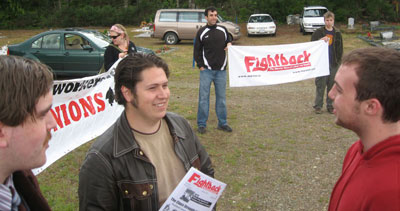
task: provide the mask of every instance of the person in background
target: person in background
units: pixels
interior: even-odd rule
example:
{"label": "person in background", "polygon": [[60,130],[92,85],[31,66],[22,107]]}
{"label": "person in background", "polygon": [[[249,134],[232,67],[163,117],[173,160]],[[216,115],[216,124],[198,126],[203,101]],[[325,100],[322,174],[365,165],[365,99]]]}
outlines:
{"label": "person in background", "polygon": [[199,96],[197,118],[198,132],[202,134],[206,133],[206,129],[209,112],[211,82],[214,83],[215,88],[216,102],[215,107],[218,120],[218,125],[217,129],[227,132],[232,132],[232,128],[228,125],[227,120],[226,95],[226,70],[227,60],[226,51],[231,44],[232,40],[228,33],[227,29],[223,26],[217,25],[218,15],[217,11],[215,7],[208,7],[204,13],[207,24],[199,29],[195,39],[194,54],[194,58],[200,70]]}
{"label": "person in background", "polygon": [[96,139],[95,143],[91,146],[83,163],[79,175],[79,190],[78,188],[80,210],[129,210],[158,211],[162,205],[191,167],[195,167],[204,173],[213,177],[214,173],[210,158],[186,119],[176,114],[167,111],[170,94],[168,86],[169,69],[166,63],[156,55],[138,53],[130,54],[119,62],[115,74],[115,96],[118,104],[124,105],[125,109],[117,121],[106,132]]}
{"label": "person in background", "polygon": [[[324,97],[326,88],[328,94],[334,83],[334,79],[340,63],[343,53],[343,42],[341,32],[334,25],[334,13],[329,11],[324,14],[324,18],[325,26],[318,29],[312,34],[311,41],[322,40],[329,43],[329,75],[325,76],[318,77],[315,79],[316,91],[316,95],[314,105],[313,107],[316,114],[322,114],[322,110]],[[332,101],[327,94],[326,99],[326,103],[327,111],[332,114],[333,112]]]}
{"label": "person in background", "polygon": [[50,130],[56,128],[56,122],[50,111],[52,104],[52,91],[53,75],[46,65],[25,58],[13,56],[0,56],[0,163],[0,210],[38,210],[42,211],[51,210],[46,200],[41,193],[36,177],[32,173],[31,169],[39,167],[45,164],[46,160],[46,151],[49,146],[48,143],[51,138]]}
{"label": "person in background", "polygon": [[391,211],[400,211],[400,88],[400,52],[390,49],[374,47],[376,48],[357,49],[351,52],[344,58],[336,76],[334,85],[328,95],[333,101],[333,112],[336,117],[336,124],[356,133],[359,138],[348,150],[343,162],[342,173],[335,185],[331,195],[329,206],[329,211],[368,210]]}
{"label": "person in background", "polygon": [[135,45],[131,40],[130,42],[129,36],[126,29],[123,25],[119,24],[115,24],[110,28],[109,32],[109,36],[112,40],[112,42],[107,48],[104,54],[104,67],[107,72],[111,66],[120,58],[124,58],[127,54],[137,52],[137,49]]}

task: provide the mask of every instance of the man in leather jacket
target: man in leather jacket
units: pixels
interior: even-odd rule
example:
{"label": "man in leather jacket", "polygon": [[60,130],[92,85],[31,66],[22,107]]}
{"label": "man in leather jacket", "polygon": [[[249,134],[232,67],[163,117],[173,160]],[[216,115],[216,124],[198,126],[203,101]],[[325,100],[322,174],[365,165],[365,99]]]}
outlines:
{"label": "man in leather jacket", "polygon": [[115,75],[115,96],[118,103],[124,105],[125,109],[115,124],[99,137],[89,150],[80,171],[79,178],[79,202],[80,210],[158,210],[190,168],[194,167],[212,177],[214,173],[209,156],[195,134],[188,122],[181,116],[166,111],[170,94],[168,83],[169,70],[167,64],[157,56],[137,53],[126,57],[118,64]]}

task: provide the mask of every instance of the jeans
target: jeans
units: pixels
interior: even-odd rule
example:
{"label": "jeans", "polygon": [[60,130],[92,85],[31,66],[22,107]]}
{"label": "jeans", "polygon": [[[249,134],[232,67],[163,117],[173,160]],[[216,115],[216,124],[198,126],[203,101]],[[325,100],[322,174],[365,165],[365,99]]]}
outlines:
{"label": "jeans", "polygon": [[316,108],[322,108],[323,106],[323,100],[325,92],[325,88],[327,88],[327,93],[326,100],[327,108],[329,109],[333,108],[332,104],[333,100],[328,97],[329,90],[330,91],[334,84],[334,80],[338,67],[330,67],[330,75],[315,78],[316,92],[315,103],[313,107]]}
{"label": "jeans", "polygon": [[215,109],[218,120],[218,126],[222,126],[227,125],[227,120],[226,97],[226,71],[205,69],[202,71],[200,71],[199,99],[198,106],[197,121],[198,127],[206,127],[207,122],[209,113],[210,95],[210,91],[211,83],[214,83],[216,99]]}

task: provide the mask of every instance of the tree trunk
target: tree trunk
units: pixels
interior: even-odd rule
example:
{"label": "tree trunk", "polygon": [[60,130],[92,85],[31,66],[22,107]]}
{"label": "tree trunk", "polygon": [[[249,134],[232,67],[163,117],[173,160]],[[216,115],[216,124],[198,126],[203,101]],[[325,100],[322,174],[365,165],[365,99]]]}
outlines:
{"label": "tree trunk", "polygon": [[124,4],[124,8],[128,8],[129,0],[124,0],[123,3]]}
{"label": "tree trunk", "polygon": [[179,0],[176,0],[177,4],[177,8],[179,8]]}

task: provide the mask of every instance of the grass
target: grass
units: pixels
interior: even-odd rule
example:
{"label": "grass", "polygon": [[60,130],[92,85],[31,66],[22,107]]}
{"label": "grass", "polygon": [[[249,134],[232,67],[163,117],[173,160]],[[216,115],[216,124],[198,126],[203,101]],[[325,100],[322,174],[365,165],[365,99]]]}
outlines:
{"label": "grass", "polygon": [[[211,157],[216,173],[216,178],[228,184],[227,188],[218,203],[218,210],[326,210],[332,188],[340,174],[341,164],[347,149],[357,138],[353,133],[334,124],[334,116],[325,112],[320,115],[315,115],[312,108],[315,92],[314,79],[297,82],[271,86],[236,88],[227,88],[228,121],[233,129],[233,133],[225,133],[216,129],[217,121],[214,108],[215,96],[212,88],[208,133],[198,136]],[[171,96],[169,110],[183,115],[195,127],[196,121],[199,72],[192,68],[192,59],[193,43],[189,41],[182,41],[173,52],[161,55],[169,65],[171,71],[170,84]],[[78,210],[78,202],[77,193],[79,168],[92,141],[66,155],[38,176],[43,193],[54,210]],[[310,35],[303,36],[298,30],[298,26],[278,26],[277,37],[245,37],[245,24],[241,24],[243,36],[235,45],[269,45],[305,42],[310,41]],[[0,35],[11,38],[0,39],[0,46],[22,41],[43,30],[29,30],[7,31],[2,30]],[[366,43],[356,38],[356,33],[343,34],[345,52],[362,47],[369,47]],[[146,38],[132,38],[135,44],[155,50],[161,48],[164,44],[161,40]]]}

